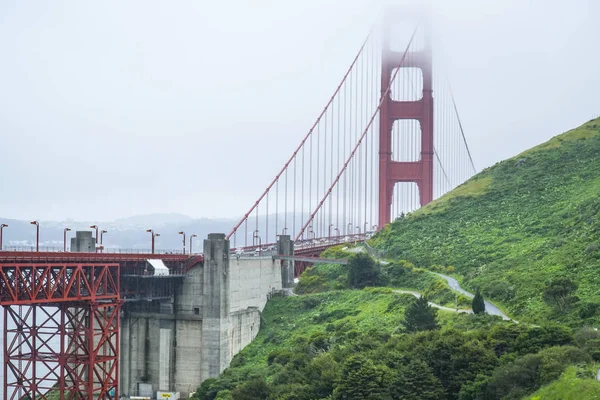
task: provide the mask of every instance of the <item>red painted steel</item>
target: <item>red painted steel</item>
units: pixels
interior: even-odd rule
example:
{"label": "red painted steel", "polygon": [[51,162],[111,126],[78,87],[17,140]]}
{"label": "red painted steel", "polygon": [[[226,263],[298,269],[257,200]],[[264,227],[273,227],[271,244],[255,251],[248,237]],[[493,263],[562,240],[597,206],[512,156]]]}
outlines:
{"label": "red painted steel", "polygon": [[[40,252],[18,251],[0,251],[0,263],[13,263],[17,262],[28,263],[36,263],[40,262],[45,263],[51,262],[58,263],[80,263],[84,262],[99,263],[113,263],[138,262],[150,259],[160,259],[166,262],[187,262],[192,256],[179,254],[119,253],[88,253],[68,252],[64,253],[58,252]],[[203,259],[203,255],[198,255],[193,257],[199,257]]]}
{"label": "red painted steel", "polygon": [[44,303],[51,303],[81,301],[90,301],[111,300],[119,298],[119,264],[2,264],[0,268],[0,305],[28,305]]}
{"label": "red painted steel", "polygon": [[[119,327],[120,295],[120,264],[65,264],[0,264],[0,303],[4,308],[4,387],[5,399],[47,399],[50,394],[55,395],[57,391],[60,399],[105,399],[116,400],[118,396]],[[26,309],[22,316],[20,308]]]}
{"label": "red painted steel", "polygon": [[356,56],[345,74],[343,78],[319,116],[299,145],[270,184],[250,209],[226,237],[226,239],[230,239],[232,235],[234,235],[242,224],[247,220],[254,210],[258,207],[261,202],[269,193],[273,187],[279,180],[295,158],[306,142],[310,137],[332,104],[348,78],[354,67],[357,63],[364,49],[368,42],[370,36],[370,32],[369,34],[361,46]]}
{"label": "red painted steel", "polygon": [[[362,134],[359,138],[355,146],[338,174],[325,194],[294,239],[295,242],[303,238],[304,232],[312,222],[315,216],[339,181],[370,129],[378,113],[384,115],[384,106],[389,98],[391,102],[391,88],[390,83],[394,81],[400,68],[398,68],[392,73],[390,69],[389,81],[386,86],[382,86],[382,96],[375,112],[371,117]],[[416,31],[414,31],[410,39],[408,46],[400,58],[400,62],[399,67],[402,67],[414,38]],[[385,225],[381,225],[382,218],[380,208],[379,222],[380,220],[379,229],[382,229]],[[382,202],[382,192],[380,186],[380,206]],[[390,195],[390,203],[387,205],[390,212],[391,200],[391,192]],[[388,155],[391,164],[391,149]],[[380,143],[380,166],[381,164],[381,145]],[[390,127],[389,137],[387,140],[391,138],[391,129]],[[389,140],[388,149],[391,144],[391,140]],[[388,213],[388,221],[385,223],[389,223],[389,212]],[[382,178],[380,174],[380,184]],[[432,149],[433,144],[430,145]]]}
{"label": "red painted steel", "polygon": [[[382,48],[382,67],[381,84],[383,101],[380,111],[380,132],[379,141],[380,145],[379,176],[379,221],[378,226],[380,230],[391,221],[391,209],[393,198],[394,185],[399,182],[413,182],[417,184],[419,192],[421,206],[433,201],[433,165],[434,159],[433,136],[433,100],[432,51],[427,22],[420,27],[425,29],[425,45],[423,49],[410,52],[409,62],[404,63],[405,53],[392,51],[390,47],[391,23],[384,25],[384,40]],[[412,119],[419,121],[421,128],[421,160],[412,162],[400,162],[392,161],[392,130],[395,120]],[[423,95],[421,99],[416,101],[393,101],[389,88],[393,81],[392,71],[400,68],[417,68],[421,70],[423,79]]]}

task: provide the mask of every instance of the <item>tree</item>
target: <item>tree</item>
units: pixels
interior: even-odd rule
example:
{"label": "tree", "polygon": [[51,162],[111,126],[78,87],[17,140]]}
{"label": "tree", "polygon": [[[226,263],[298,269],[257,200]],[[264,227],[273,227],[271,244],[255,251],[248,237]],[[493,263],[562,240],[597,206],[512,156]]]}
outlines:
{"label": "tree", "polygon": [[377,286],[380,281],[380,268],[378,263],[376,263],[372,257],[365,253],[353,254],[349,259],[348,268],[348,284],[350,288],[363,288],[367,286]]}
{"label": "tree", "polygon": [[361,400],[365,399],[380,400],[385,400],[389,398],[385,381],[387,369],[377,366],[375,366],[371,360],[361,356],[351,356],[343,363],[342,373],[334,392],[334,399],[339,400]]}
{"label": "tree", "polygon": [[577,289],[577,285],[570,279],[566,277],[560,277],[548,282],[547,281],[543,297],[545,302],[554,307],[560,312],[565,313],[569,311],[571,304],[575,302],[576,298],[573,294]]}
{"label": "tree", "polygon": [[426,297],[422,296],[406,308],[404,321],[402,323],[407,332],[413,332],[427,330],[433,330],[437,328],[437,324],[436,320],[437,314],[437,310],[433,308],[429,305]]}
{"label": "tree", "polygon": [[475,295],[472,301],[472,309],[474,314],[480,314],[485,313],[485,303],[478,287]]}
{"label": "tree", "polygon": [[394,372],[394,377],[390,387],[390,394],[393,399],[414,400],[436,400],[444,398],[444,389],[438,378],[436,378],[431,369],[426,363],[420,360],[412,360],[408,364],[400,365]]}
{"label": "tree", "polygon": [[269,394],[269,389],[264,379],[259,377],[246,381],[246,382],[238,386],[231,392],[231,396],[233,400],[263,400],[268,398]]}

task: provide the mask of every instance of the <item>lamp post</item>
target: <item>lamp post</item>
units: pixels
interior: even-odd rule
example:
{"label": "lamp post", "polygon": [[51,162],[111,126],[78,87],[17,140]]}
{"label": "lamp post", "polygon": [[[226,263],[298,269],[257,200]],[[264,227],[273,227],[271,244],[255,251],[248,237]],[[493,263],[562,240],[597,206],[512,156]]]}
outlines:
{"label": "lamp post", "polygon": [[352,224],[353,223],[349,222],[347,228],[347,234],[351,234],[352,232]]}
{"label": "lamp post", "polygon": [[339,241],[340,237],[339,229],[336,227],[335,226],[334,230],[336,233],[336,241]]}
{"label": "lamp post", "polygon": [[259,235],[259,230],[254,230],[253,233],[253,246],[256,246],[256,239],[258,239],[259,245],[259,249],[261,245],[260,239],[261,240]]}
{"label": "lamp post", "polygon": [[64,234],[63,247],[63,251],[66,252],[67,233],[69,231],[71,231],[71,228],[64,228]]}
{"label": "lamp post", "polygon": [[96,225],[92,225],[89,227],[96,230],[96,232],[95,243],[98,244],[98,233],[99,227]]}
{"label": "lamp post", "polygon": [[183,255],[185,255],[186,251],[186,236],[185,232],[181,231],[179,232],[178,233],[178,234],[183,235]]}
{"label": "lamp post", "polygon": [[36,252],[39,252],[39,222],[36,220],[32,221],[31,220],[30,224],[35,225],[36,225]]}
{"label": "lamp post", "polygon": [[195,234],[191,234],[189,238],[189,254],[191,255],[193,254],[192,249],[193,251],[192,243],[193,245],[193,238],[198,236]]}
{"label": "lamp post", "polygon": [[368,229],[368,222],[365,221],[364,226],[363,232],[366,233]]}
{"label": "lamp post", "polygon": [[8,227],[8,224],[0,224],[0,252],[2,249],[2,232],[5,227]]}
{"label": "lamp post", "polygon": [[146,232],[151,233],[152,238],[151,241],[151,253],[154,254],[155,242],[155,236],[156,236],[153,230],[154,229],[147,229]]}
{"label": "lamp post", "polygon": [[360,226],[357,225],[356,228],[358,231],[358,235],[360,235],[361,234],[361,230]]}
{"label": "lamp post", "polygon": [[104,249],[103,242],[103,235],[109,232],[106,230],[101,230],[100,235],[100,239],[101,251],[102,253]]}
{"label": "lamp post", "polygon": [[334,225],[333,224],[329,224],[328,231],[328,239],[331,239],[331,229]]}

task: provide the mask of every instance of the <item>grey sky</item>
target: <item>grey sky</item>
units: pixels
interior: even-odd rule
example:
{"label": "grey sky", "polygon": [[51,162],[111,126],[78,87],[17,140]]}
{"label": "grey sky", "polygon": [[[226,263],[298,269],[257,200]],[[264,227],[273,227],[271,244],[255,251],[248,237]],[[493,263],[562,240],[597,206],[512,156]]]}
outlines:
{"label": "grey sky", "polygon": [[[16,1],[0,2],[0,217],[55,219],[71,218],[100,220],[151,212],[178,212],[197,217],[228,217],[242,214],[264,188],[306,132],[339,81],[379,10],[372,0],[305,0],[297,2],[277,0],[191,1],[54,1],[50,3]],[[598,52],[600,2],[593,0],[554,1],[532,0],[485,1],[459,0],[436,2],[436,18],[441,39],[437,55],[447,67],[474,158],[479,169],[516,154],[600,113],[600,56]]]}

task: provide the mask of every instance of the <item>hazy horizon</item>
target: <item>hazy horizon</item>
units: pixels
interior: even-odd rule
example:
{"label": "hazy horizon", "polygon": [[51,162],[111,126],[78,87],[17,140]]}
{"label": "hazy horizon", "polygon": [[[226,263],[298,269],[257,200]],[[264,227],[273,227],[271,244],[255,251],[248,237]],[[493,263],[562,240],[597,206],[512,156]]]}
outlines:
{"label": "hazy horizon", "polygon": [[[111,221],[143,214],[178,213],[195,218],[233,218],[243,215],[271,180],[311,125],[340,80],[379,11],[379,5],[367,0],[283,2],[260,0],[251,4],[238,0],[225,3],[140,1],[72,2],[64,0],[44,5],[19,1],[0,3],[0,88],[0,137],[4,150],[0,159],[0,216],[17,219]],[[497,4],[468,0],[433,1],[437,36],[436,56],[449,76],[476,165],[479,170],[545,141],[600,114],[600,57],[593,52],[600,29],[594,18],[600,12],[600,3],[584,0],[555,4],[537,0],[524,1],[510,0]]]}

